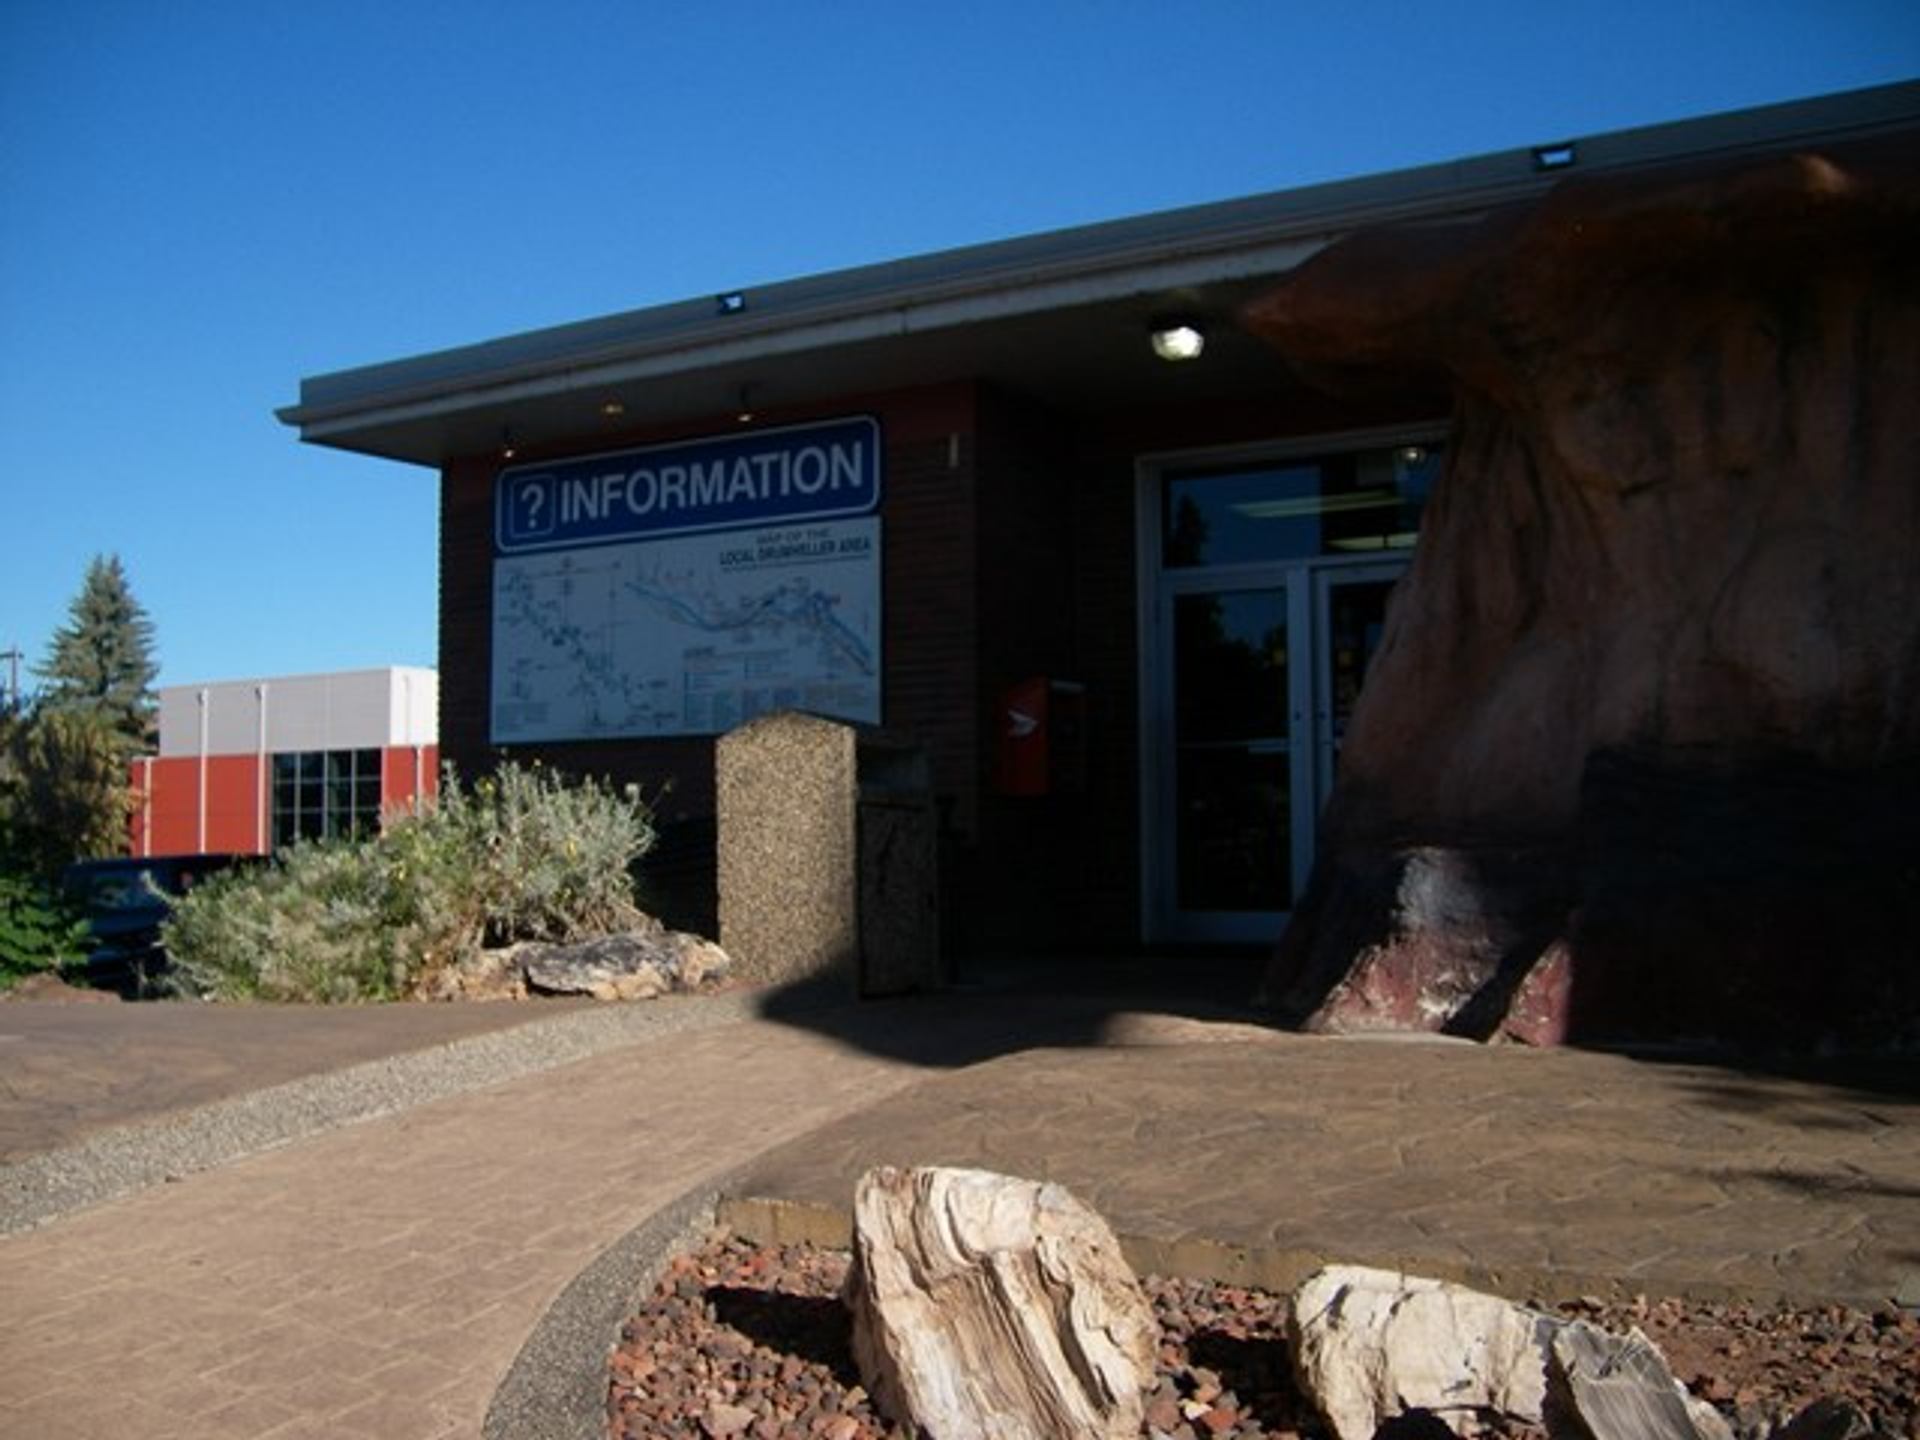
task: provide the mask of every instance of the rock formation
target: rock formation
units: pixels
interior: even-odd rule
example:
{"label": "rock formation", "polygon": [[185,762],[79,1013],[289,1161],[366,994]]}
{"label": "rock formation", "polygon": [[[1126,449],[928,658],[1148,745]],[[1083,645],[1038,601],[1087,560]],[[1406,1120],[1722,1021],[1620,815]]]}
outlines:
{"label": "rock formation", "polygon": [[1499,1425],[1539,1425],[1542,1421],[1547,1358],[1553,1324],[1546,1316],[1495,1297],[1436,1280],[1365,1267],[1329,1266],[1306,1280],[1289,1301],[1289,1341],[1302,1391],[1321,1411],[1338,1440],[1372,1440],[1382,1426],[1414,1410],[1423,1411],[1461,1437],[1485,1433]]}
{"label": "rock formation", "polygon": [[1719,166],[1568,179],[1538,202],[1461,224],[1364,232],[1328,249],[1248,310],[1245,321],[1320,385],[1448,383],[1456,399],[1448,460],[1344,746],[1316,873],[1269,973],[1268,994],[1316,1028],[1413,1027],[1539,1039],[1712,1034],[1760,1043],[1912,1041],[1920,1029],[1920,233],[1920,141],[1898,137]]}
{"label": "rock formation", "polygon": [[1140,1434],[1144,1385],[1152,1378],[1158,1335],[1152,1313],[1105,1220],[1059,1186],[971,1170],[931,1167],[911,1170],[875,1169],[860,1179],[855,1198],[855,1254],[846,1297],[853,1314],[855,1356],[867,1388],[888,1416],[944,1440],[1119,1440]]}
{"label": "rock formation", "polygon": [[696,935],[660,927],[653,930],[608,936],[567,946],[526,946],[521,953],[523,971],[530,994],[583,995],[600,1000],[646,999],[674,991],[693,991],[728,972],[730,961],[724,949]]}
{"label": "rock formation", "polygon": [[1552,1335],[1547,1371],[1544,1419],[1550,1436],[1566,1436],[1573,1440],[1733,1440],[1733,1429],[1711,1403],[1692,1396],[1671,1372],[1657,1347],[1637,1329],[1621,1337],[1584,1322],[1576,1321],[1559,1326]]}
{"label": "rock formation", "polygon": [[695,934],[672,930],[648,916],[645,925],[632,931],[566,944],[524,942],[479,952],[469,960],[431,972],[418,989],[416,998],[431,1000],[495,1000],[550,996],[584,996],[603,1001],[647,1000],[663,994],[709,990],[729,976],[732,962],[723,948]]}
{"label": "rock formation", "polygon": [[1691,1395],[1673,1375],[1659,1349],[1637,1329],[1621,1336],[1583,1321],[1570,1321],[1448,1282],[1362,1266],[1333,1265],[1312,1274],[1288,1301],[1289,1342],[1301,1392],[1319,1410],[1338,1440],[1369,1440],[1418,1416],[1465,1437],[1510,1433],[1516,1428],[1543,1428],[1550,1440],[1734,1440],[1731,1429],[1712,1404]]}

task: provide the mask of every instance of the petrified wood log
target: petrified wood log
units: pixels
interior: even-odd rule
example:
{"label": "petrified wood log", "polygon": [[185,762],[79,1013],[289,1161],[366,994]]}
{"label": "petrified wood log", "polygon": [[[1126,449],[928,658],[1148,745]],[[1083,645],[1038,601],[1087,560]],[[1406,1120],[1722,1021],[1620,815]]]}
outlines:
{"label": "petrified wood log", "polygon": [[1338,1440],[1371,1440],[1388,1428],[1422,1416],[1464,1438],[1543,1426],[1550,1440],[1732,1440],[1732,1430],[1709,1402],[1695,1398],[1675,1379],[1659,1349],[1638,1330],[1619,1335],[1439,1280],[1361,1266],[1334,1265],[1310,1275],[1288,1302],[1289,1343],[1301,1392],[1318,1408]]}
{"label": "petrified wood log", "polygon": [[1578,1321],[1561,1326],[1552,1336],[1543,1409],[1549,1435],[1557,1440],[1732,1440],[1732,1429],[1711,1403],[1693,1398],[1672,1374],[1658,1348],[1637,1329],[1622,1337]]}
{"label": "petrified wood log", "polygon": [[1465,225],[1374,231],[1333,246],[1248,310],[1245,321],[1320,384],[1443,376],[1457,397],[1448,460],[1344,745],[1316,874],[1268,976],[1268,993],[1315,1027],[1414,1026],[1490,1035],[1519,991],[1518,1032],[1538,1036],[1717,1034],[1756,1041],[1900,1041],[1920,1034],[1920,562],[1920,144],[1911,135],[1719,166],[1567,180],[1541,201]]}
{"label": "petrified wood log", "polygon": [[1493,1296],[1441,1281],[1362,1266],[1335,1265],[1317,1272],[1301,1285],[1288,1303],[1289,1342],[1301,1390],[1318,1408],[1339,1440],[1372,1440],[1381,1427],[1419,1410],[1462,1437],[1479,1435],[1497,1428],[1542,1423],[1547,1348],[1556,1322],[1545,1315]]}
{"label": "petrified wood log", "polygon": [[972,1170],[931,1167],[911,1170],[877,1169],[862,1177],[856,1190],[854,1259],[846,1296],[854,1318],[854,1352],[866,1386],[883,1412],[941,1440],[1116,1440],[1139,1435],[1143,1410],[1142,1385],[1152,1377],[1158,1335],[1151,1311],[1104,1220],[1061,1187]]}

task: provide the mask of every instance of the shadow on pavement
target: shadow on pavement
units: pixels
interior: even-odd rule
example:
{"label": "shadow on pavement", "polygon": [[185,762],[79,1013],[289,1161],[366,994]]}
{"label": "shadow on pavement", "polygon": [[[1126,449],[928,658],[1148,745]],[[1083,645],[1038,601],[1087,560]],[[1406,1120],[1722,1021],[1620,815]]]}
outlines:
{"label": "shadow on pavement", "polygon": [[968,966],[963,980],[944,991],[894,998],[855,1000],[844,980],[799,982],[765,992],[757,1008],[764,1019],[817,1033],[871,1054],[926,1065],[956,1067],[1035,1047],[1099,1047],[1149,1042],[1140,1017],[1210,1026],[1237,1025],[1268,1032],[1277,1028],[1272,1017],[1248,1003],[1263,957],[1252,951],[1134,957],[1094,956],[1004,958]]}
{"label": "shadow on pavement", "polygon": [[1758,1172],[1752,1177],[1760,1183],[1801,1195],[1816,1197],[1837,1194],[1862,1194],[1897,1199],[1920,1200],[1920,1185],[1853,1169],[1840,1173],[1796,1169]]}
{"label": "shadow on pavement", "polygon": [[[1266,958],[1260,950],[1218,950],[1139,955],[1005,956],[970,962],[961,981],[945,991],[890,999],[855,1000],[844,981],[798,983],[766,992],[758,1006],[762,1018],[819,1033],[869,1053],[928,1065],[956,1067],[1035,1047],[1102,1047],[1203,1038],[1240,1040],[1293,1029],[1252,1001]],[[1679,1079],[1680,1088],[1705,1103],[1810,1129],[1852,1129],[1884,1123],[1913,1123],[1905,1107],[1920,1103],[1920,1057],[1894,1054],[1820,1056],[1747,1052],[1720,1047],[1588,1044],[1570,1047],[1693,1072]],[[1894,1112],[1882,1117],[1875,1103]]]}
{"label": "shadow on pavement", "polygon": [[[1623,1052],[1647,1064],[1713,1067],[1719,1074],[1690,1080],[1685,1086],[1699,1098],[1734,1111],[1756,1114],[1800,1110],[1794,1122],[1816,1128],[1857,1123],[1855,1117],[1837,1119],[1823,1109],[1823,1101],[1843,1099],[1857,1104],[1878,1098],[1898,1104],[1920,1103],[1920,1055],[1876,1054],[1822,1056],[1755,1053],[1712,1048],[1651,1051],[1628,1047]],[[1781,1081],[1796,1082],[1805,1089],[1783,1087]]]}

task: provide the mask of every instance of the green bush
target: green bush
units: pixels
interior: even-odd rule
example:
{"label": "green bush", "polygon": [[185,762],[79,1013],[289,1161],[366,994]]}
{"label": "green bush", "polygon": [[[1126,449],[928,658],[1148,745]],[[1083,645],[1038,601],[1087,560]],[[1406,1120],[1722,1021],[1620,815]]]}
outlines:
{"label": "green bush", "polygon": [[483,945],[531,939],[566,941],[632,928],[640,919],[627,868],[654,840],[650,811],[635,793],[617,794],[599,782],[568,783],[552,771],[510,764],[466,790],[449,770],[436,804],[418,815],[393,816],[382,834],[368,840],[300,844],[283,851],[271,867],[227,872],[200,884],[176,905],[164,937],[183,989],[214,998],[341,1002],[390,999],[408,993],[433,971],[471,957]]}
{"label": "green bush", "polygon": [[55,891],[30,875],[17,870],[0,870],[0,990],[31,974],[59,968],[82,957],[85,952],[86,923],[71,911]]}
{"label": "green bush", "polygon": [[270,868],[227,871],[205,879],[177,902],[163,929],[165,945],[174,963],[176,983],[190,992],[217,999],[340,1002],[387,999],[397,994],[404,980],[390,942],[399,939],[381,924],[381,898],[369,857],[370,843],[299,844],[282,853]]}
{"label": "green bush", "polygon": [[63,866],[76,860],[125,854],[131,797],[124,743],[106,716],[84,710],[46,710],[15,720],[7,726],[5,808],[9,815],[8,852],[44,876],[55,877]]}
{"label": "green bush", "polygon": [[475,906],[489,944],[528,939],[564,941],[631,928],[640,918],[633,895],[629,866],[652,846],[654,835],[650,811],[633,790],[622,796],[595,782],[566,785],[552,770],[508,764],[467,791],[447,785],[430,820],[452,833],[427,837],[451,848],[451,855],[432,856],[473,884]]}
{"label": "green bush", "polygon": [[37,837],[16,821],[12,778],[0,760],[0,991],[9,988],[21,978],[39,972],[59,969],[83,957],[87,948],[87,926],[80,914],[58,887],[57,872],[45,865]]}

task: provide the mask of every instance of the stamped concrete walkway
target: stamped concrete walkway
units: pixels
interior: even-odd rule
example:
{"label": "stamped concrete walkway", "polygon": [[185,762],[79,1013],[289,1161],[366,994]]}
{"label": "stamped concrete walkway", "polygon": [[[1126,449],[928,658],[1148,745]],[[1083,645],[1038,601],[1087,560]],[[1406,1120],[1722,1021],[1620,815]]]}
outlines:
{"label": "stamped concrete walkway", "polygon": [[1061,1181],[1111,1220],[1136,1267],[1290,1288],[1326,1262],[1363,1263],[1451,1278],[1516,1297],[1565,1299],[1588,1293],[1686,1293],[1702,1298],[1920,1304],[1920,1087],[1902,1094],[1574,1050],[1540,1051],[1401,1037],[1328,1039],[1130,1015],[1109,1022],[1106,1049],[1039,1049],[1007,1056],[905,1091],[763,1155],[735,1179],[726,1217],[744,1233],[846,1244],[853,1179],[875,1164],[960,1164]]}
{"label": "stamped concrete walkway", "polygon": [[[82,992],[67,1000],[0,1004],[0,1165],[76,1142],[106,1128],[177,1113],[320,1073],[513,1028],[537,1018],[532,1007],[508,1005],[338,1007],[124,1004],[99,992]],[[539,1015],[579,1008],[588,1002],[558,1001]]]}
{"label": "stamped concrete walkway", "polygon": [[910,1082],[922,1067],[873,1055],[803,1029],[750,1022],[669,1032],[568,1065],[326,1132],[46,1223],[0,1242],[0,1435],[55,1440],[69,1436],[250,1437],[400,1440],[477,1436],[496,1384],[554,1297],[609,1243],[701,1179]]}
{"label": "stamped concrete walkway", "polygon": [[[734,996],[673,1005],[588,1057],[375,1114],[291,1131],[273,1147],[50,1218],[0,1240],[0,1436],[378,1437],[399,1440],[478,1436],[497,1384],[568,1283],[650,1214],[737,1166],[740,1214],[774,1226],[829,1224],[864,1164],[932,1159],[985,1164],[1064,1179],[1170,1262],[1285,1270],[1324,1255],[1518,1279],[1615,1277],[1650,1289],[1694,1283],[1865,1298],[1904,1288],[1920,1264],[1920,1109],[1913,1097],[1594,1055],[1276,1037],[1252,1027],[1122,1013],[1070,1002],[957,997],[767,1020]],[[609,1023],[591,1014],[511,1033],[560,1050],[563,1030]],[[0,1169],[0,1185],[31,1170],[33,1158]]]}

